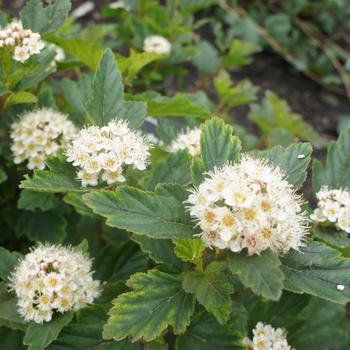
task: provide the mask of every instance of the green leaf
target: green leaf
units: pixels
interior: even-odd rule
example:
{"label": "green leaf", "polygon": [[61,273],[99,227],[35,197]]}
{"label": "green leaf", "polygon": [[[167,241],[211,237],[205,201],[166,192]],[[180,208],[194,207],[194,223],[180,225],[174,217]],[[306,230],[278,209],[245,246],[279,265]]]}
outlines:
{"label": "green leaf", "polygon": [[231,126],[225,124],[223,120],[215,117],[206,122],[203,126],[201,138],[201,155],[203,162],[205,171],[213,170],[214,167],[218,167],[229,161],[237,162],[240,158],[241,143],[237,137],[233,135],[233,131]]}
{"label": "green leaf", "polygon": [[16,230],[19,235],[26,235],[28,239],[34,242],[46,242],[61,243],[66,237],[66,230],[67,223],[64,217],[60,214],[55,211],[35,212],[23,211],[20,215],[17,223]]}
{"label": "green leaf", "polygon": [[174,240],[175,246],[175,254],[184,261],[188,261],[193,262],[200,261],[202,256],[205,249],[205,245],[203,241],[201,239],[197,238],[193,238],[191,239],[180,239]]}
{"label": "green leaf", "polygon": [[188,271],[184,273],[183,286],[184,290],[188,293],[194,293],[198,302],[206,308],[206,310],[214,315],[220,324],[224,324],[229,319],[232,308],[232,302],[230,296],[233,292],[233,285],[228,281],[227,275],[224,271],[226,267],[225,263],[221,262],[216,262],[214,261],[208,265],[205,271]]}
{"label": "green leaf", "polygon": [[25,91],[21,91],[19,92],[15,92],[10,94],[7,98],[5,102],[4,109],[8,108],[14,105],[23,104],[27,104],[36,103],[37,101],[37,97],[31,93]]}
{"label": "green leaf", "polygon": [[98,305],[94,305],[89,307],[85,308],[78,312],[76,320],[70,323],[63,328],[59,336],[48,348],[48,350],[83,350],[81,349],[90,350],[142,350],[141,345],[128,343],[127,341],[118,342],[104,341],[101,336],[103,326],[106,321],[106,310],[104,306]]}
{"label": "green leaf", "polygon": [[139,247],[150,256],[149,257],[157,263],[162,264],[162,263],[177,267],[182,267],[183,265],[182,261],[175,255],[174,250],[175,246],[173,242],[169,239],[157,239],[151,238],[141,235],[137,235],[133,234],[131,239],[141,246]]}
{"label": "green leaf", "polygon": [[148,106],[148,113],[150,116],[157,117],[167,116],[168,117],[192,117],[200,119],[206,119],[213,115],[212,113],[201,106],[191,101],[189,97],[182,93],[178,93],[172,98],[162,96],[158,94],[151,94],[139,94],[132,97],[133,100],[146,102]]}
{"label": "green leaf", "polygon": [[35,211],[35,209],[39,209],[43,211],[51,210],[57,206],[59,202],[57,198],[51,193],[34,192],[26,189],[23,189],[20,194],[17,204],[17,208],[20,209]]}
{"label": "green leaf", "polygon": [[0,282],[0,326],[5,326],[17,330],[22,330],[26,328],[26,324],[18,312],[17,301],[16,297],[8,293],[7,288],[5,284]]}
{"label": "green leaf", "polygon": [[135,243],[129,241],[118,244],[108,244],[98,254],[94,261],[94,269],[96,272],[96,278],[103,281],[112,280],[125,280],[135,273],[142,271],[146,271],[147,267],[147,257],[139,249]]}
{"label": "green leaf", "polygon": [[16,350],[25,350],[25,348],[22,343],[23,341],[23,332],[19,331],[12,330],[6,327],[0,327],[0,333],[1,345],[3,349]]}
{"label": "green leaf", "polygon": [[111,50],[107,49],[104,53],[98,67],[92,86],[92,98],[86,106],[88,112],[93,122],[101,126],[105,125],[113,118],[117,117],[120,106],[124,100],[124,91],[121,74],[120,73],[117,66],[114,55]]}
{"label": "green leaf", "polygon": [[86,105],[86,109],[89,115],[90,121],[101,126],[105,125],[111,120],[117,117],[125,119],[129,122],[129,127],[136,128],[141,126],[146,115],[146,108],[145,104],[137,102],[124,102],[124,88],[122,78],[116,62],[115,57],[111,50],[107,49],[104,53],[100,62],[93,81],[92,88],[92,96],[90,100]]}
{"label": "green leaf", "polygon": [[[342,257],[340,252],[330,247],[320,243],[314,242],[308,242],[307,246],[303,248],[301,253],[294,251],[289,253],[286,257],[282,258],[282,269],[285,276],[285,280],[284,284],[286,289],[298,294],[306,293],[337,303],[344,304],[350,300],[350,276],[348,272],[350,267],[350,259]],[[338,285],[346,286],[344,290],[339,290]]]}
{"label": "green leaf", "polygon": [[193,63],[200,72],[206,74],[210,74],[214,72],[219,66],[220,62],[218,54],[217,49],[206,40],[201,40],[197,45],[197,53],[193,59]]}
{"label": "green leaf", "polygon": [[157,121],[156,131],[159,137],[164,143],[166,145],[170,144],[172,140],[176,137],[177,133],[177,130],[175,126],[166,118],[159,118]]}
{"label": "green leaf", "polygon": [[255,43],[237,39],[233,40],[228,54],[223,59],[224,66],[231,69],[240,67],[249,64],[252,60],[252,55],[260,50],[259,46]]}
{"label": "green leaf", "polygon": [[236,106],[248,104],[256,99],[257,88],[252,85],[249,80],[241,80],[238,84],[234,85],[229,75],[226,71],[222,70],[219,74],[214,80],[214,86],[217,93],[221,101],[226,105],[232,108],[236,107]]}
{"label": "green leaf", "polygon": [[249,118],[258,125],[264,135],[268,135],[273,128],[281,128],[285,129],[298,138],[304,140],[311,142],[318,146],[322,145],[320,137],[312,127],[303,120],[302,116],[293,112],[287,102],[281,99],[271,91],[266,91],[264,100],[261,105],[255,104],[251,104],[251,110],[249,114]]}
{"label": "green leaf", "polygon": [[85,204],[82,198],[82,193],[74,192],[70,192],[63,197],[63,201],[68,204],[74,207],[75,211],[81,215],[85,216],[94,217],[95,215],[91,209]]}
{"label": "green leaf", "polygon": [[187,186],[191,181],[191,158],[187,151],[181,150],[173,154],[170,154],[166,159],[161,161],[154,166],[151,170],[150,174],[146,181],[146,189],[152,191],[160,183],[172,183]]}
{"label": "green leaf", "polygon": [[323,242],[336,248],[340,248],[342,249],[350,247],[349,234],[343,231],[339,231],[335,228],[333,226],[331,227],[324,227],[320,225],[317,225],[314,230],[314,237]]}
{"label": "green leaf", "polygon": [[330,143],[327,154],[327,159],[325,165],[323,165],[317,160],[314,161],[313,166],[312,180],[313,184],[313,189],[315,193],[319,191],[322,186],[328,186],[332,188],[346,187],[350,187],[350,129],[346,129],[341,134],[337,141]]}
{"label": "green leaf", "polygon": [[220,325],[213,316],[205,312],[201,312],[194,317],[185,334],[178,337],[176,343],[176,350],[202,350],[206,349],[215,350],[242,350],[247,349],[241,343],[241,336],[233,330]]}
{"label": "green leaf", "polygon": [[260,295],[267,299],[278,300],[282,294],[284,277],[280,267],[281,263],[278,257],[272,251],[268,250],[263,252],[261,255],[247,256],[240,254],[233,253],[229,255],[228,264],[229,268],[233,274],[237,274],[244,286],[251,289],[255,294]]}
{"label": "green leaf", "polygon": [[269,150],[263,151],[253,152],[259,156],[267,159],[275,165],[279,166],[286,173],[288,182],[292,184],[298,190],[303,184],[307,176],[307,168],[311,158],[312,148],[309,143],[295,143],[285,148],[277,146]]}
{"label": "green leaf", "polygon": [[5,281],[8,281],[9,276],[14,269],[20,259],[22,255],[20,253],[16,252],[11,252],[6,249],[5,248],[0,246],[0,278]]}
{"label": "green leaf", "polygon": [[63,314],[56,314],[50,322],[45,322],[42,324],[38,324],[33,322],[29,324],[24,337],[23,342],[26,345],[28,345],[28,350],[43,350],[57,338],[63,327],[71,321],[73,317],[73,312],[67,312]]}
{"label": "green leaf", "polygon": [[195,304],[193,296],[185,293],[182,289],[181,278],[177,276],[155,270],[151,270],[147,274],[143,273],[135,274],[126,284],[133,289],[133,291],[123,294],[113,301],[114,307],[109,311],[110,317],[104,327],[103,338],[108,339],[121,340],[131,335],[134,340],[142,339],[146,341],[150,341],[155,339],[169,326],[173,327],[174,333],[177,334],[183,333],[190,322],[190,318],[193,313]]}
{"label": "green leaf", "polygon": [[77,58],[92,70],[96,71],[98,67],[104,53],[104,49],[100,46],[93,42],[80,40],[81,39],[74,39],[70,38],[68,39],[64,39],[56,37],[50,37],[50,41],[61,47],[65,52],[74,57]]}
{"label": "green leaf", "polygon": [[71,8],[71,0],[52,0],[44,7],[43,1],[39,0],[29,0],[24,7],[20,13],[20,17],[22,21],[24,28],[28,28],[34,31],[42,34],[55,31],[61,27],[65,22],[68,16],[69,12]]}
{"label": "green leaf", "polygon": [[50,192],[54,193],[59,192],[69,192],[71,191],[84,192],[88,190],[81,188],[81,184],[75,179],[76,176],[74,167],[66,161],[65,157],[61,156],[54,156],[46,161],[49,170],[35,170],[34,174],[31,179],[28,175],[25,176],[25,180],[21,181],[19,188],[21,188],[39,192]]}
{"label": "green leaf", "polygon": [[[340,305],[334,305],[334,303],[326,302],[317,298],[312,298],[312,299],[308,306],[301,312],[300,316],[305,318],[306,322],[295,333],[291,334],[292,338],[292,345],[297,349],[317,350],[322,349],[338,349],[348,343],[348,322],[344,312],[344,308]],[[347,345],[344,349],[348,349]]]}
{"label": "green leaf", "polygon": [[171,184],[158,185],[155,192],[147,192],[128,186],[122,186],[118,188],[116,192],[104,192],[104,191],[86,194],[83,198],[86,204],[97,214],[107,218],[106,224],[110,226],[128,230],[138,234],[142,234],[154,238],[183,238],[190,237],[199,232],[197,231],[190,222],[190,217],[184,206],[183,202],[187,197],[187,193],[179,185]]}
{"label": "green leaf", "polygon": [[3,168],[0,167],[0,184],[6,181],[8,177],[6,173],[3,169]]}

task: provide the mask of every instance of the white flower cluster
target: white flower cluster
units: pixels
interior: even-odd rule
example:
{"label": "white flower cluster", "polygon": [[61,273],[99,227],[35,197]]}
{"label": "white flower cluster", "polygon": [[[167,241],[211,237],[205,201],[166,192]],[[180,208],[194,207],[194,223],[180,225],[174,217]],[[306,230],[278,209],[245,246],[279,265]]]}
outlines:
{"label": "white flower cluster", "polygon": [[271,325],[265,324],[261,322],[258,322],[255,327],[253,331],[253,340],[247,339],[249,338],[244,338],[243,342],[249,350],[294,350],[288,343],[286,337],[286,331],[280,328],[275,329]]}
{"label": "white flower cluster", "polygon": [[62,313],[71,310],[78,310],[94,302],[92,301],[100,295],[100,282],[92,279],[92,260],[76,248],[50,245],[40,245],[24,257],[16,267],[10,278],[10,286],[15,292],[18,299],[17,304],[19,308],[19,313],[23,316],[26,321],[33,321],[37,323],[41,323],[50,321],[55,311]]}
{"label": "white flower cluster", "polygon": [[123,167],[126,165],[132,165],[139,170],[143,170],[146,168],[149,156],[149,145],[146,138],[138,131],[130,129],[126,121],[115,119],[106,126],[101,128],[94,126],[82,129],[73,139],[71,144],[68,148],[66,153],[68,161],[73,163],[73,165],[81,168],[76,175],[80,179],[83,187],[89,185],[94,186],[98,185],[99,179],[106,181],[108,185],[118,182],[126,181],[123,175]]}
{"label": "white flower cluster", "polygon": [[67,116],[49,108],[44,108],[38,110],[27,112],[21,116],[19,121],[13,123],[11,127],[12,129],[10,136],[13,142],[11,147],[14,157],[14,163],[18,164],[25,160],[28,160],[27,169],[33,169],[35,168],[42,169],[46,168],[44,162],[47,157],[55,153],[60,146],[66,146],[74,134],[76,130],[72,122],[67,119]]}
{"label": "white flower cluster", "polygon": [[190,214],[197,220],[202,232],[201,237],[208,246],[213,246],[222,249],[228,248],[234,252],[238,252],[247,247],[249,255],[258,254],[268,248],[279,254],[284,254],[292,248],[297,250],[302,244],[302,239],[307,233],[307,219],[301,211],[301,200],[292,187],[285,179],[285,174],[280,168],[269,165],[266,160],[243,156],[240,164],[229,164],[208,173],[208,177],[198,188],[193,190],[187,201],[190,205]]}
{"label": "white flower cluster", "polygon": [[146,37],[144,41],[143,48],[145,52],[150,52],[155,53],[161,55],[169,55],[171,51],[171,43],[165,38],[161,36],[157,35],[151,35],[153,36]]}
{"label": "white flower cluster", "polygon": [[45,47],[45,45],[41,38],[40,34],[35,33],[28,29],[23,29],[22,22],[14,21],[8,25],[0,31],[0,48],[5,48],[13,50],[13,59],[22,63],[29,59],[32,55],[37,54]]}
{"label": "white flower cluster", "polygon": [[323,187],[317,194],[316,196],[318,200],[318,207],[314,211],[310,218],[316,222],[327,222],[334,223],[337,228],[346,232],[350,234],[350,194],[348,190],[342,189],[330,189],[327,187]]}
{"label": "white flower cluster", "polygon": [[197,127],[192,129],[187,129],[183,132],[179,133],[176,137],[170,144],[167,148],[167,151],[173,153],[179,150],[182,150],[187,149],[190,155],[192,156],[196,156],[200,154],[200,149],[201,151],[200,144],[201,132],[201,128]]}

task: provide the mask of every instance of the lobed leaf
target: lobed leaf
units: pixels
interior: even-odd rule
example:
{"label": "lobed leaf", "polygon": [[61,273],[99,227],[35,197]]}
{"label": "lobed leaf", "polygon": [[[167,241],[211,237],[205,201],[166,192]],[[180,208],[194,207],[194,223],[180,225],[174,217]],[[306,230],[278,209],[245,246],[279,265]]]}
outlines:
{"label": "lobed leaf", "polygon": [[183,291],[180,277],[156,270],[152,270],[147,273],[137,273],[126,283],[134,290],[121,295],[113,301],[114,306],[109,312],[110,316],[104,327],[103,336],[106,339],[110,339],[121,340],[129,336],[136,340],[142,339],[146,341],[150,341],[155,339],[169,326],[173,327],[174,333],[177,334],[183,333],[190,322],[190,318],[193,313],[195,304],[193,296]]}
{"label": "lobed leaf", "polygon": [[179,185],[171,184],[158,185],[155,192],[147,192],[128,186],[122,186],[118,188],[116,192],[110,192],[104,191],[86,194],[83,198],[86,204],[97,214],[107,218],[106,222],[108,226],[116,227],[153,238],[184,238],[189,237],[198,232],[190,222],[190,218],[184,207],[183,202],[187,197],[187,193]]}
{"label": "lobed leaf", "polygon": [[251,289],[255,294],[260,295],[267,299],[275,300],[279,300],[282,293],[284,276],[280,268],[281,263],[278,256],[269,250],[264,252],[260,255],[248,256],[241,254],[231,253],[228,260],[228,266],[233,274],[237,274],[244,286]]}

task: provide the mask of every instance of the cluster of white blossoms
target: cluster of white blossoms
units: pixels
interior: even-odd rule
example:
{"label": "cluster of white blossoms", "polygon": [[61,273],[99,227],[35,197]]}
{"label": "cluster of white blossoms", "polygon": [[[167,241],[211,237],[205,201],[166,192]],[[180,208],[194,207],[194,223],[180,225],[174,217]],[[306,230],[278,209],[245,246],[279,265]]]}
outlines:
{"label": "cluster of white blossoms", "polygon": [[286,337],[286,331],[280,328],[275,329],[271,325],[265,324],[261,322],[258,322],[255,327],[253,331],[253,340],[247,339],[249,338],[244,338],[243,342],[249,350],[294,350],[288,343]]}
{"label": "cluster of white blossoms", "polygon": [[37,323],[49,322],[55,311],[62,313],[71,310],[78,310],[94,302],[92,301],[100,295],[100,282],[93,279],[91,270],[92,264],[92,260],[76,248],[50,245],[40,245],[24,257],[17,265],[10,278],[10,287],[17,295],[17,303],[20,315],[27,321],[33,321]]}
{"label": "cluster of white blossoms", "polygon": [[327,187],[323,187],[316,195],[318,202],[318,207],[314,211],[310,218],[316,222],[327,222],[334,223],[337,228],[346,232],[350,234],[350,194],[348,190],[342,189],[330,189]]}
{"label": "cluster of white blossoms", "polygon": [[11,150],[14,156],[14,163],[18,164],[28,159],[27,169],[44,169],[45,165],[44,161],[49,156],[55,153],[59,147],[66,147],[76,130],[72,122],[67,119],[67,116],[49,108],[43,108],[41,109],[24,113],[17,122],[14,122],[11,127],[11,132],[10,136],[12,140]]}
{"label": "cluster of white blossoms", "polygon": [[45,45],[41,38],[40,34],[35,33],[28,29],[23,29],[22,23],[18,21],[14,21],[8,25],[0,31],[0,48],[5,48],[13,51],[13,59],[22,63],[29,59],[32,55],[37,54],[45,47]]}
{"label": "cluster of white blossoms", "polygon": [[139,132],[129,128],[127,121],[115,119],[106,126],[101,128],[94,126],[82,129],[73,139],[66,153],[68,161],[80,168],[77,174],[78,179],[80,179],[83,187],[89,185],[94,186],[98,185],[99,180],[105,181],[109,185],[119,182],[125,181],[123,174],[125,165],[132,165],[139,170],[144,170],[148,164],[150,146],[146,137]]}
{"label": "cluster of white blossoms", "polygon": [[155,53],[161,55],[169,55],[171,51],[171,43],[165,38],[161,36],[157,35],[153,35],[145,38],[143,46],[144,51],[146,52],[150,52]]}
{"label": "cluster of white blossoms", "polygon": [[200,149],[201,128],[199,127],[191,129],[187,129],[183,132],[179,133],[176,137],[170,144],[167,148],[167,151],[173,153],[179,150],[182,150],[187,149],[190,155],[192,156],[196,156],[200,154],[201,147]]}
{"label": "cluster of white blossoms", "polygon": [[285,173],[278,167],[272,166],[263,159],[256,159],[243,155],[241,162],[236,164],[227,164],[208,173],[208,177],[198,188],[193,190],[188,199],[190,213],[197,221],[202,231],[200,235],[202,239],[209,247],[213,246],[222,249],[227,248],[234,252],[239,252],[246,247],[249,255],[258,254],[269,248],[281,255],[287,253],[291,248],[296,249],[302,245],[303,238],[307,233],[307,218],[301,210],[301,199],[295,192],[294,187],[287,182]]}

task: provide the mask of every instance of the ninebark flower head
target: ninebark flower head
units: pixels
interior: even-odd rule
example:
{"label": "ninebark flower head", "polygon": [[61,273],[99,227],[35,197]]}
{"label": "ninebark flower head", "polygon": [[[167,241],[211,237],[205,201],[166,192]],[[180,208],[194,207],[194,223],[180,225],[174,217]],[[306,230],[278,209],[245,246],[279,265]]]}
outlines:
{"label": "ninebark flower head", "polygon": [[26,321],[33,321],[37,323],[41,323],[50,321],[55,311],[62,313],[71,310],[78,310],[91,303],[100,295],[100,281],[93,280],[91,268],[92,266],[92,261],[87,255],[72,247],[67,247],[51,245],[39,245],[25,256],[23,260],[19,262],[10,278],[10,286],[15,292],[18,298],[17,302],[19,313],[23,316]]}
{"label": "ninebark flower head", "polygon": [[208,173],[206,179],[198,188],[193,190],[187,201],[191,216],[195,218],[202,231],[201,237],[208,246],[223,249],[229,249],[234,252],[239,252],[246,248],[249,255],[258,254],[269,248],[281,256],[291,249],[298,249],[302,244],[303,239],[307,232],[307,219],[301,209],[301,199],[295,192],[294,188],[286,179],[286,174],[278,167],[271,165],[264,159],[256,159],[244,155],[240,163],[227,164]]}
{"label": "ninebark flower head", "polygon": [[27,169],[44,169],[45,165],[44,161],[49,156],[55,153],[61,146],[65,147],[74,134],[76,130],[72,122],[68,120],[66,115],[49,108],[45,108],[24,113],[17,122],[14,122],[11,127],[12,129],[10,136],[12,140],[11,148],[14,158],[14,163],[18,164],[28,159]]}

